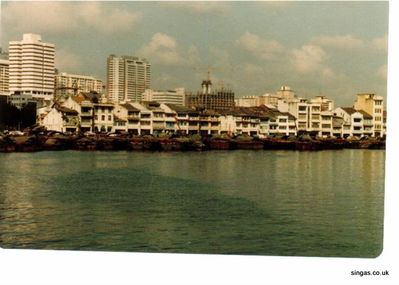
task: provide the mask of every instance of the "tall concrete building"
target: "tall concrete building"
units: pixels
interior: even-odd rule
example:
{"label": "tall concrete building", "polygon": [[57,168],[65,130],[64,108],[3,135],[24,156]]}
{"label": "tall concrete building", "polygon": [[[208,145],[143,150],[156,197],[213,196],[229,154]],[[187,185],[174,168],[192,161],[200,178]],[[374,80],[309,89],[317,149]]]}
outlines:
{"label": "tall concrete building", "polygon": [[31,98],[39,100],[49,101],[53,99],[54,90],[55,70],[54,62],[55,60],[55,48],[54,44],[42,42],[41,36],[36,34],[24,34],[22,41],[9,41],[9,88],[11,95],[21,96],[21,98]]}
{"label": "tall concrete building", "polygon": [[9,65],[8,54],[3,52],[2,51],[0,47],[0,95],[3,96],[8,96],[9,94]]}
{"label": "tall concrete building", "polygon": [[141,59],[137,57],[129,56],[122,56],[110,55],[107,60],[107,84],[108,98],[114,102],[127,101],[137,102],[142,100],[142,94],[146,89],[150,89],[151,73],[151,64],[145,59]]}
{"label": "tall concrete building", "polygon": [[55,79],[55,87],[56,96],[64,96],[76,94],[80,92],[89,92],[94,91],[100,94],[103,93],[103,83],[101,80],[97,79],[92,76],[73,74],[63,72],[56,74]]}

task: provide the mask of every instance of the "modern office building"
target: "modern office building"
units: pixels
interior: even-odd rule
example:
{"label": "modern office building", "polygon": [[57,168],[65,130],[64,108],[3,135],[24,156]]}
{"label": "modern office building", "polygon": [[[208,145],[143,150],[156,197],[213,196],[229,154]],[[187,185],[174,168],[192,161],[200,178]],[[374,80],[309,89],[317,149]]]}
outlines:
{"label": "modern office building", "polygon": [[251,96],[244,96],[235,100],[236,106],[243,107],[254,107],[264,105],[277,106],[278,104],[278,100],[281,99],[281,98],[274,94],[272,94],[266,93],[266,94],[258,96],[255,95]]}
{"label": "modern office building", "polygon": [[163,91],[147,89],[143,94],[143,101],[155,101],[159,103],[170,104],[182,106],[184,106],[185,102],[185,89],[183,88],[177,88],[173,90],[167,90]]}
{"label": "modern office building", "polygon": [[70,74],[62,72],[63,73],[56,74],[55,79],[55,92],[57,97],[70,95],[77,94],[81,92],[90,92],[94,91],[102,95],[103,91],[103,83],[101,80],[97,79],[92,76],[81,75],[75,74]]}
{"label": "modern office building", "polygon": [[9,90],[11,95],[13,95],[40,100],[49,101],[53,99],[54,91],[55,68],[54,64],[55,58],[55,48],[54,44],[42,42],[41,36],[36,34],[24,34],[22,41],[9,41]]}
{"label": "modern office building", "polygon": [[122,56],[110,55],[107,60],[107,85],[108,97],[111,101],[116,102],[127,101],[138,102],[142,100],[142,94],[146,89],[150,89],[151,75],[151,64],[145,59],[141,59],[137,57],[129,56]]}

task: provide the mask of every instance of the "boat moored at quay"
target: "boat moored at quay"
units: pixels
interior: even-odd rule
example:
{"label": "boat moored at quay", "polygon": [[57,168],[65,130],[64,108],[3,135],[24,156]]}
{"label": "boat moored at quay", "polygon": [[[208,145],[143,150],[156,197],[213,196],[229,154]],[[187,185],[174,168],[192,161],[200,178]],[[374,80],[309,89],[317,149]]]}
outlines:
{"label": "boat moored at quay", "polygon": [[360,138],[350,137],[346,139],[340,138],[313,138],[307,135],[296,137],[291,136],[287,137],[269,137],[263,138],[248,136],[202,136],[196,135],[188,136],[166,135],[155,136],[151,135],[140,136],[125,134],[101,134],[71,135],[40,129],[40,131],[34,130],[17,135],[11,134],[4,134],[0,135],[0,152],[28,152],[48,150],[77,150],[92,151],[96,150],[109,151],[123,150],[130,151],[194,151],[217,150],[233,150],[237,149],[248,150],[287,150],[310,151],[329,149],[342,149],[346,148],[357,149],[385,149],[385,139],[370,138],[358,139]]}

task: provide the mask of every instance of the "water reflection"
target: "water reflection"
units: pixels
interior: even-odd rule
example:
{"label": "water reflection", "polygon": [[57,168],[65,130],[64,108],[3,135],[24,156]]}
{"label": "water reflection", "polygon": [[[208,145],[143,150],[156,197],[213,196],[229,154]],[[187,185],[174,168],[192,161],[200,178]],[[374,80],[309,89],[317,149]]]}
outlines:
{"label": "water reflection", "polygon": [[377,256],[382,246],[384,152],[365,150],[345,150],[339,151],[305,152],[279,151],[247,151],[190,153],[68,152],[48,152],[28,154],[0,154],[0,242],[3,247],[142,251],[262,254],[271,255],[366,256]]}

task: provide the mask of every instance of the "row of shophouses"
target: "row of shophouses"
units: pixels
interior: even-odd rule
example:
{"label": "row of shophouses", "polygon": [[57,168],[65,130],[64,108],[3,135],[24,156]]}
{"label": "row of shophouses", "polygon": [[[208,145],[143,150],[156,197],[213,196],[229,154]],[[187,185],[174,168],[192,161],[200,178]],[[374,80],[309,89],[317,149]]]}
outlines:
{"label": "row of shophouses", "polygon": [[[381,98],[371,94],[359,94],[354,106],[346,108],[340,107],[332,110],[330,106],[322,100],[310,101],[294,98],[280,102],[276,106],[271,104],[248,107],[235,107],[229,110],[210,110],[196,109],[175,105],[153,102],[128,102],[117,104],[109,102],[104,95],[93,93],[81,93],[75,96],[71,96],[62,102],[54,103],[51,108],[38,117],[39,124],[44,126],[49,130],[64,132],[128,132],[132,134],[139,135],[166,133],[195,134],[207,135],[222,134],[237,135],[241,134],[267,136],[280,135],[295,136],[303,132],[313,133],[313,135],[342,137],[355,136],[360,137],[364,136],[381,137],[385,135],[385,119],[386,115],[382,108]],[[361,100],[374,103],[372,112],[366,108],[361,109]]]}

